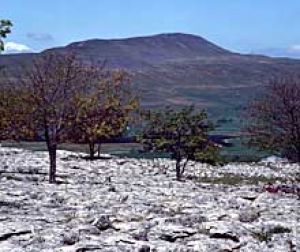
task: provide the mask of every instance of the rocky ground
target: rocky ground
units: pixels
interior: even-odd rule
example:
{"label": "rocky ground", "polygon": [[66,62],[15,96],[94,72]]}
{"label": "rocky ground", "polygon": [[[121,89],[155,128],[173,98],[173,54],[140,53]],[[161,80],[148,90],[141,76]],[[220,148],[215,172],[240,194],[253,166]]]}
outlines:
{"label": "rocky ground", "polygon": [[48,157],[46,152],[32,152],[19,149],[0,148],[0,252],[29,251],[33,252],[50,251],[80,252],[87,251],[219,251],[254,251],[285,252],[300,251],[299,236],[299,199],[296,194],[279,192],[275,194],[263,191],[263,185],[269,182],[293,184],[300,171],[299,165],[283,164],[232,164],[221,167],[210,167],[202,164],[192,163],[188,167],[186,180],[182,182],[175,181],[172,161],[166,160],[111,159],[92,161],[83,160],[78,154],[60,151],[58,157],[58,184],[54,185],[47,182]]}

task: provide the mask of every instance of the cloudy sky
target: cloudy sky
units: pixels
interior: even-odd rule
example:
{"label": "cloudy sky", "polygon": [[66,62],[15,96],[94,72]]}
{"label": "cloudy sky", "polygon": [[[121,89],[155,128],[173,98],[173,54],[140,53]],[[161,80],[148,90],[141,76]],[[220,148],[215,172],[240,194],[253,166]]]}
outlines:
{"label": "cloudy sky", "polygon": [[300,57],[300,0],[50,0],[1,0],[0,18],[7,18],[12,20],[14,24],[13,32],[6,41],[7,52],[17,52],[40,51],[46,48],[65,45],[72,42],[95,38],[117,38],[146,35],[169,32],[181,32],[199,35],[228,49],[239,52],[248,53],[260,53],[277,56]]}

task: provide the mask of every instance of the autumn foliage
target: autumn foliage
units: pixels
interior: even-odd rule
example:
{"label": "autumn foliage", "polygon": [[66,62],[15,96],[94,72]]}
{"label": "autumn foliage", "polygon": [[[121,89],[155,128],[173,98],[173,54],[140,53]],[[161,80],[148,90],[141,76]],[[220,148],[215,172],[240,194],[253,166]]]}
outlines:
{"label": "autumn foliage", "polygon": [[78,143],[83,142],[89,145],[90,158],[93,159],[96,151],[95,147],[98,145],[98,155],[100,155],[100,146],[102,142],[111,138],[121,136],[124,132],[129,124],[133,119],[133,113],[139,108],[139,101],[131,86],[130,77],[127,73],[121,70],[104,72],[101,79],[97,81],[97,84],[89,95],[78,97],[77,102],[79,106],[78,114],[75,123],[72,139]]}
{"label": "autumn foliage", "polygon": [[119,71],[104,75],[103,69],[83,64],[73,55],[46,53],[36,58],[30,67],[22,70],[22,74],[18,75],[17,82],[13,85],[2,85],[0,91],[0,140],[12,139],[17,140],[35,140],[40,137],[46,142],[50,160],[49,182],[54,183],[56,179],[56,153],[59,144],[66,142],[76,142],[80,140],[90,144],[100,140],[120,133],[128,121],[128,112],[137,106],[134,99],[122,97],[127,92],[121,92],[126,74]]}

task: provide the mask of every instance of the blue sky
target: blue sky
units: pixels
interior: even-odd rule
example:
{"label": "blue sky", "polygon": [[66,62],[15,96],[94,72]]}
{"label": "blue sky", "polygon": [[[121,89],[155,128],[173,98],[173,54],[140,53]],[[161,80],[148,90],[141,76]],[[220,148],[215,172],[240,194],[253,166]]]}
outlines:
{"label": "blue sky", "polygon": [[284,56],[300,56],[300,0],[295,0],[1,0],[0,18],[10,18],[14,24],[13,32],[6,41],[8,49],[20,51],[32,50],[39,51],[46,48],[65,45],[72,42],[94,38],[114,38],[138,36],[170,32],[181,32],[199,35],[228,49],[235,51],[249,53],[255,52]]}

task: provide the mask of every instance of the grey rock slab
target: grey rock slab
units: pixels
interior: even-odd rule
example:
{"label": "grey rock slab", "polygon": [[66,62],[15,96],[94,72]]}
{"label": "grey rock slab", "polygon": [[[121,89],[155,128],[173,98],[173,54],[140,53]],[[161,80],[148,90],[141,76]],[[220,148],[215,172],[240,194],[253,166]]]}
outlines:
{"label": "grey rock slab", "polygon": [[[243,183],[236,185],[217,184],[188,180],[178,183],[175,179],[174,162],[167,159],[148,160],[144,159],[120,159],[116,158],[92,161],[82,159],[80,154],[62,151],[58,151],[57,167],[58,177],[62,184],[52,185],[48,184],[48,154],[44,152],[32,152],[20,149],[13,149],[0,147],[0,236],[6,237],[0,243],[0,251],[37,251],[41,252],[72,251],[138,251],[142,249],[154,251],[269,251],[289,251],[290,246],[296,249],[299,231],[299,201],[297,196],[283,193],[273,194],[263,192],[261,184],[247,185]],[[223,167],[214,167],[193,162],[187,166],[186,175],[197,176],[211,176],[219,178],[225,175],[249,178],[254,176],[275,177],[291,180],[300,167],[293,164],[229,164]]]}

